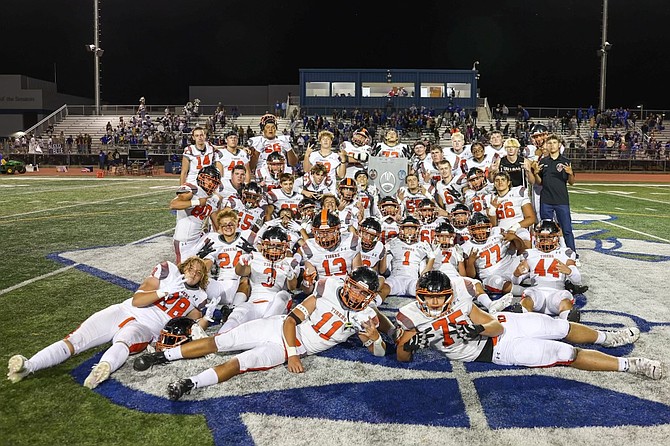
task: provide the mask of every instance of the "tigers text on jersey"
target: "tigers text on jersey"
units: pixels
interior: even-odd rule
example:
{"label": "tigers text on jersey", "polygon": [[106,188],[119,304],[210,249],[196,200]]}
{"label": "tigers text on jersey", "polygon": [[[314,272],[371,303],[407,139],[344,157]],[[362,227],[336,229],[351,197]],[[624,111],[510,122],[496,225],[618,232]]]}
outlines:
{"label": "tigers text on jersey", "polygon": [[472,239],[464,243],[462,247],[464,254],[468,257],[474,250],[478,251],[475,267],[479,277],[483,279],[488,277],[496,272],[501,273],[506,272],[519,261],[518,256],[509,255],[510,242],[504,240],[502,232],[502,228],[496,226],[492,228],[488,239],[482,244],[474,243]]}
{"label": "tigers text on jersey", "polygon": [[[198,287],[192,287],[186,286],[185,290],[165,297],[156,301],[151,305],[144,307],[136,307],[132,305],[132,297],[121,303],[122,308],[129,313],[140,323],[150,328],[152,332],[158,334],[167,322],[172,318],[185,316],[190,312],[203,304],[207,299],[206,292]],[[175,280],[182,275],[177,266],[170,262],[166,261],[159,264],[154,268],[151,275],[160,281],[171,280]]]}
{"label": "tigers text on jersey", "polygon": [[569,260],[574,260],[576,254],[569,248],[564,248],[560,247],[548,253],[545,253],[534,248],[525,251],[522,255],[523,259],[527,261],[529,268],[529,272],[532,286],[546,287],[561,290],[565,289],[565,282],[567,278],[565,274],[558,271],[557,264],[557,260],[565,264]]}
{"label": "tigers text on jersey", "polygon": [[218,161],[220,151],[217,150],[207,142],[203,151],[199,150],[196,145],[191,145],[184,149],[183,157],[189,160],[189,169],[186,178],[186,182],[195,184],[198,172],[203,168],[214,164]]}
{"label": "tigers text on jersey", "polygon": [[406,243],[398,238],[394,238],[387,242],[388,253],[392,256],[391,264],[392,268],[392,274],[395,276],[401,276],[413,278],[418,278],[421,270],[421,265],[422,261],[435,258],[434,249],[428,243],[419,241],[410,245]]}
{"label": "tigers text on jersey", "polygon": [[218,151],[220,161],[223,167],[222,179],[230,179],[232,176],[232,171],[235,166],[240,165],[248,165],[250,160],[248,155],[246,151],[238,148],[237,152],[233,154],[228,149],[223,149]]}
{"label": "tigers text on jersey", "polygon": [[178,193],[184,191],[190,192],[196,190],[193,194],[193,198],[200,198],[207,197],[206,205],[193,206],[183,210],[177,210],[176,224],[173,238],[177,241],[184,242],[193,242],[199,238],[205,225],[205,222],[211,213],[219,209],[221,205],[221,197],[216,194],[209,196],[201,187],[186,183],[179,188]]}
{"label": "tigers text on jersey", "polygon": [[[361,249],[361,254],[362,264],[371,268],[374,269],[380,261],[386,257],[386,250],[384,245],[381,241],[377,241],[372,249],[368,251]],[[381,274],[385,271],[380,271]]]}
{"label": "tigers text on jersey", "polygon": [[473,281],[461,278],[451,278],[451,282],[454,293],[454,298],[448,313],[438,318],[429,317],[421,311],[416,300],[400,308],[396,320],[404,330],[411,330],[415,329],[419,332],[429,329],[435,336],[432,340],[430,346],[450,359],[467,362],[473,361],[478,358],[486,344],[487,338],[479,336],[473,340],[462,340],[454,334],[449,334],[451,330],[448,325],[463,322],[473,323],[469,318],[473,303],[473,298],[476,294]]}
{"label": "tigers text on jersey", "polygon": [[369,306],[361,311],[352,311],[343,306],[338,295],[344,283],[343,279],[334,277],[320,280],[317,284],[315,291],[316,301],[316,308],[302,323],[297,326],[297,337],[306,350],[307,354],[313,354],[318,353],[346,340],[352,335],[365,330],[362,325],[366,322],[372,320],[378,325],[375,311]]}
{"label": "tigers text on jersey", "polygon": [[262,135],[250,138],[247,143],[249,147],[253,147],[259,154],[257,168],[265,166],[269,155],[274,152],[280,152],[287,160],[287,152],[293,149],[290,141],[290,137],[286,135],[278,135],[273,139],[267,139]]}
{"label": "tigers text on jersey", "polygon": [[316,269],[320,277],[333,276],[343,276],[352,271],[353,260],[361,250],[359,237],[350,232],[342,233],[340,244],[331,250],[324,249],[316,243],[315,239],[311,238],[306,241],[302,248],[303,256],[304,260],[310,262]]}
{"label": "tigers text on jersey", "polygon": [[515,224],[521,222],[524,218],[522,210],[522,206],[530,203],[525,187],[520,186],[510,189],[506,195],[502,197],[498,197],[495,193],[491,195],[487,198],[488,203],[493,203],[497,201],[496,213],[497,221],[497,225],[506,230]]}
{"label": "tigers text on jersey", "polygon": [[248,301],[253,303],[260,300],[271,300],[280,291],[287,289],[287,273],[279,262],[273,262],[263,257],[261,253],[253,251],[250,263],[251,271],[249,278],[252,286],[251,294]]}

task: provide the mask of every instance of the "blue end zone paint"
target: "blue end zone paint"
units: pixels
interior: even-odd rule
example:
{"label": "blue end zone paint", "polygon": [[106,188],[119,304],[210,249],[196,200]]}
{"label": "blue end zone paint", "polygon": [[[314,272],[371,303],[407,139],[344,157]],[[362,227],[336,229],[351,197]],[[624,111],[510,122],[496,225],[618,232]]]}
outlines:
{"label": "blue end zone paint", "polygon": [[[591,250],[604,254],[622,258],[633,259],[641,261],[654,262],[662,262],[670,260],[670,256],[659,255],[644,253],[639,253],[623,251],[619,251],[623,245],[617,238],[613,237],[604,238],[599,236],[611,232],[608,230],[604,229],[600,229],[574,238],[577,240],[588,240],[593,241],[595,245]],[[668,245],[666,243],[650,240],[643,240],[647,243],[654,243]],[[607,248],[604,247],[605,240],[611,246]]]}
{"label": "blue end zone paint", "polygon": [[[629,425],[642,426],[665,424],[670,422],[670,406],[641,399],[634,396],[598,387],[576,381],[542,376],[532,376],[514,377],[503,377],[477,378],[474,382],[490,427],[495,429],[512,428],[554,427],[567,428],[602,426],[608,427]],[[523,389],[523,392],[512,393],[508,389]]]}

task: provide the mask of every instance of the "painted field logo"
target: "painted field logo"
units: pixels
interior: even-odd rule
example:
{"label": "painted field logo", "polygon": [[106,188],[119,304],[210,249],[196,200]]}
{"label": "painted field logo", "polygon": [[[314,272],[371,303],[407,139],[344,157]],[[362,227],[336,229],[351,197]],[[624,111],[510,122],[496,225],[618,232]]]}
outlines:
{"label": "painted field logo", "polygon": [[[555,442],[556,428],[560,428],[560,443],[584,443],[585,428],[598,428],[589,435],[597,435],[599,440],[614,439],[623,432],[666,437],[670,432],[670,391],[665,381],[653,382],[628,374],[585,372],[568,368],[534,369],[504,367],[474,363],[469,364],[453,363],[429,351],[421,351],[410,364],[397,363],[391,352],[381,359],[371,356],[356,339],[304,361],[306,373],[298,375],[288,373],[285,367],[238,376],[225,383],[197,390],[178,402],[169,402],[165,390],[168,383],[182,377],[190,376],[226,360],[229,356],[175,362],[140,374],[132,371],[131,360],[95,391],[119,405],[151,413],[203,414],[217,444],[305,444],[307,438],[326,439],[328,444],[370,444],[370,439],[392,436],[395,444],[435,444],[435,438],[452,438],[463,444],[477,444],[486,435],[494,435],[497,443],[519,443],[519,429],[532,429],[533,441],[545,444]],[[670,357],[670,309],[644,298],[658,283],[651,279],[668,270],[667,260],[640,261],[647,266],[636,270],[636,287],[630,287],[621,271],[630,271],[631,260],[599,250],[582,250],[584,276],[593,278],[587,302],[583,299],[585,322],[596,327],[613,328],[636,324],[643,333],[640,344],[607,350],[614,355]],[[171,256],[171,238],[158,237],[139,244],[60,253],[52,257],[67,263],[76,261],[78,268],[133,290],[156,263]],[[83,382],[99,355],[76,368],[73,373],[78,382]],[[391,317],[408,299],[392,298],[381,309]]]}

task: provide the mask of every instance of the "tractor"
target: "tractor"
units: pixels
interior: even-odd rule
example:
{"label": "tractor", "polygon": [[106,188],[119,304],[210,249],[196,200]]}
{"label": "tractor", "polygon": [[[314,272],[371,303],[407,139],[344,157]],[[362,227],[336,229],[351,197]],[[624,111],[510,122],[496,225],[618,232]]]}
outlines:
{"label": "tractor", "polygon": [[21,161],[15,160],[8,160],[0,165],[0,174],[14,174],[17,172],[21,174],[26,173],[26,168],[25,164]]}

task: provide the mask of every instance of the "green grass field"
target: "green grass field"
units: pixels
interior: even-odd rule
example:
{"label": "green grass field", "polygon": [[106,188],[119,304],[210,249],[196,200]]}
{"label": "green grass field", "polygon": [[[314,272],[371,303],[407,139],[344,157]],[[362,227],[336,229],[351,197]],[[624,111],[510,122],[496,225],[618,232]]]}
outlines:
{"label": "green grass field", "polygon": [[[144,446],[174,444],[210,445],[214,441],[203,416],[147,414],[115,405],[104,397],[77,384],[69,373],[101,349],[87,352],[51,369],[41,371],[13,386],[4,378],[8,357],[18,353],[29,356],[45,346],[62,338],[93,312],[130,297],[127,290],[89,274],[48,259],[48,254],[94,247],[124,245],[169,230],[174,226],[174,216],[166,209],[178,179],[56,179],[20,177],[0,177],[0,229],[3,258],[0,268],[0,300],[3,310],[0,314],[0,368],[3,375],[0,385],[0,445],[73,444],[110,445],[139,444]],[[575,225],[576,230],[605,230],[609,232],[593,235],[598,239],[615,238],[665,242],[670,238],[670,186],[578,185],[571,195],[573,211],[579,214],[614,215],[617,219],[609,222],[597,221]],[[147,264],[145,276],[154,265]]]}

